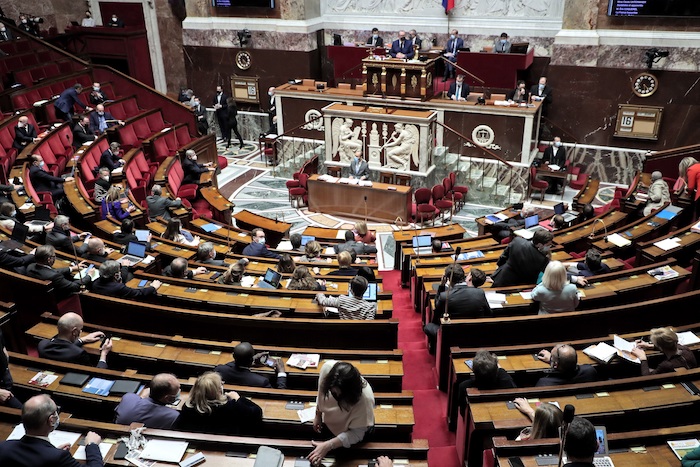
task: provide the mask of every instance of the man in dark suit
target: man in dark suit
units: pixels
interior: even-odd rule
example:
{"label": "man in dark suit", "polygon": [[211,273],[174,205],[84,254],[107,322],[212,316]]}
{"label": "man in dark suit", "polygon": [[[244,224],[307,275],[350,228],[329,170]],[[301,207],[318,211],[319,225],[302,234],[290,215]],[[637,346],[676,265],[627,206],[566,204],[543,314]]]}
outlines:
{"label": "man in dark suit", "polygon": [[80,100],[79,95],[82,92],[83,88],[80,83],[76,83],[75,85],[64,90],[59,97],[54,103],[56,117],[64,121],[68,122],[72,121],[74,105],[76,104],[84,110],[87,111],[92,111],[93,109],[85,104]]}
{"label": "man in dark suit", "polygon": [[212,161],[205,164],[201,164],[197,163],[197,153],[193,150],[187,150],[185,154],[185,158],[182,163],[182,167],[184,175],[182,184],[194,184],[198,185],[200,182],[200,175],[203,173],[216,170],[213,166]]}
{"label": "man in dark suit", "polygon": [[203,264],[208,264],[218,266],[224,266],[225,264],[224,260],[216,260],[216,252],[214,248],[214,244],[211,242],[205,242],[199,245],[196,256],[196,261]]}
{"label": "man in dark suit", "polygon": [[102,167],[107,167],[111,171],[115,169],[124,165],[125,161],[121,158],[120,151],[120,144],[117,142],[112,142],[107,150],[104,151],[101,156],[99,166]]}
{"label": "man in dark suit", "polygon": [[92,291],[95,293],[109,296],[117,298],[124,298],[128,299],[155,296],[158,289],[162,284],[159,280],[152,281],[150,286],[139,288],[131,288],[126,286],[122,281],[122,267],[119,262],[112,260],[106,260],[99,268],[100,277],[93,283]]}
{"label": "man in dark suit", "polygon": [[379,37],[379,31],[376,27],[372,29],[372,35],[367,39],[366,44],[367,45],[375,47],[383,47],[384,45],[383,39],[380,35]]}
{"label": "man in dark suit", "polygon": [[[557,136],[554,139],[553,144],[545,149],[542,160],[542,164],[551,165],[556,165],[560,167],[560,169],[565,169],[567,158],[566,149],[562,146],[561,138]],[[563,184],[561,179],[551,177],[547,177],[549,185],[548,193],[558,193]]]}
{"label": "man in dark suit", "polygon": [[23,116],[18,119],[18,123],[15,129],[15,137],[13,142],[13,146],[19,154],[28,145],[34,142],[38,141],[36,128],[28,122],[28,117]]}
{"label": "man in dark suit", "polygon": [[280,255],[274,252],[268,250],[265,244],[265,234],[263,230],[259,228],[256,228],[251,231],[252,237],[251,243],[244,248],[242,254],[247,257],[266,257],[280,259]]}
{"label": "man in dark suit", "polygon": [[417,48],[420,52],[422,45],[422,39],[417,36],[417,33],[415,29],[413,29],[409,31],[408,37],[414,45],[414,49]]}
{"label": "man in dark suit", "polygon": [[35,262],[35,257],[33,254],[29,254],[18,256],[10,253],[10,251],[0,246],[0,268],[12,270],[21,273],[26,273],[26,266]]}
{"label": "man in dark suit", "polygon": [[334,250],[337,254],[342,251],[354,251],[356,256],[357,255],[375,254],[377,251],[376,247],[360,242],[355,241],[354,233],[350,230],[345,232],[345,242],[334,246]]}
{"label": "man in dark suit", "polygon": [[392,42],[392,46],[389,52],[392,58],[407,59],[412,59],[415,53],[412,42],[406,38],[406,34],[405,31],[401,30],[398,35],[398,39]]}
{"label": "man in dark suit", "polygon": [[154,184],[151,190],[151,195],[146,198],[148,209],[149,218],[151,221],[155,221],[157,217],[161,217],[168,221],[171,217],[169,208],[179,208],[183,204],[180,198],[171,199],[167,197],[162,197],[162,189],[160,185]]}
{"label": "man in dark suit", "polygon": [[349,169],[349,178],[354,179],[367,180],[370,176],[370,170],[367,163],[364,159],[361,151],[356,151],[354,157],[351,161]]}
{"label": "man in dark suit", "polygon": [[[37,348],[40,357],[64,362],[91,366],[93,364],[88,353],[82,346],[85,344],[98,342],[105,337],[104,333],[100,331],[92,332],[81,338],[80,335],[84,327],[84,323],[82,317],[76,313],[68,312],[61,316],[57,323],[57,335],[49,339],[44,339],[40,341]],[[112,347],[112,343],[111,339],[106,339],[100,350],[100,357],[96,368],[107,368],[107,357]]]}
{"label": "man in dark suit", "polygon": [[177,403],[180,395],[180,384],[176,376],[165,373],[161,373],[154,376],[149,385],[149,389],[140,395],[132,393],[125,394],[120,403],[115,409],[115,422],[119,424],[143,423],[147,428],[171,429],[179,415],[179,411],[168,406]]}
{"label": "man in dark suit", "polygon": [[569,345],[563,344],[554,346],[551,352],[544,350],[540,351],[537,357],[539,360],[550,365],[552,371],[547,375],[539,379],[535,386],[555,386],[569,384],[577,384],[597,381],[597,370],[592,366],[587,364],[581,365],[577,365],[577,354],[575,349]]}
{"label": "man in dark suit", "polygon": [[107,24],[108,27],[124,28],[125,24],[123,20],[119,18],[118,18],[117,14],[112,14],[111,18]]}
{"label": "man in dark suit", "polygon": [[90,131],[94,134],[101,135],[107,128],[118,125],[124,125],[124,121],[118,120],[109,112],[105,111],[104,104],[98,104],[93,112],[89,113],[89,121]]}
{"label": "man in dark suit", "polygon": [[221,141],[225,140],[227,135],[229,134],[228,123],[228,117],[227,100],[229,96],[223,92],[223,87],[219,84],[216,88],[216,94],[213,100],[213,105],[221,134]]}
{"label": "man in dark suit", "polygon": [[201,105],[200,98],[195,96],[193,108],[196,121],[197,125],[198,132],[200,135],[204,135],[208,133],[209,126],[206,115],[206,111],[205,107]]}
{"label": "man in dark suit", "polygon": [[13,384],[13,380],[9,369],[9,365],[5,341],[1,331],[0,334],[0,404],[7,407],[22,409],[22,403],[16,398],[12,392]]}
{"label": "man in dark suit", "polygon": [[520,80],[517,84],[516,88],[512,91],[508,92],[506,96],[507,100],[512,101],[518,103],[528,103],[528,94],[525,83],[524,81]]}
{"label": "man in dark suit", "polygon": [[73,243],[86,239],[90,232],[83,232],[77,235],[71,235],[70,226],[70,221],[68,217],[64,215],[57,215],[54,220],[54,225],[50,232],[47,232],[46,243],[59,250],[72,255],[76,254],[81,255],[87,250],[87,246],[85,243],[76,250]]}
{"label": "man in dark suit", "polygon": [[94,105],[101,104],[105,103],[108,99],[106,95],[102,89],[101,91],[101,86],[99,82],[95,82],[89,96],[90,103]]}
{"label": "man in dark suit", "polygon": [[448,60],[444,62],[445,68],[443,82],[447,81],[448,78],[455,75],[455,68],[453,64],[457,62],[457,57],[459,50],[464,47],[464,42],[458,35],[458,30],[453,29],[450,34],[450,39],[448,40],[444,50],[444,57]]}
{"label": "man in dark suit", "polygon": [[45,165],[42,156],[38,155],[32,155],[30,159],[31,163],[29,174],[31,183],[36,192],[50,192],[54,201],[56,201],[64,196],[63,182],[72,181],[74,177],[68,177],[64,178],[60,177],[55,177],[44,170]]}
{"label": "man in dark suit", "polygon": [[508,34],[504,32],[500,36],[494,43],[493,52],[498,53],[510,53],[512,43],[508,39]]}
{"label": "man in dark suit", "polygon": [[56,256],[54,247],[50,245],[42,245],[36,249],[35,260],[36,262],[27,266],[27,275],[36,279],[43,280],[51,282],[58,302],[74,294],[80,292],[83,287],[91,283],[91,278],[87,275],[78,280],[73,279],[74,273],[84,268],[82,261],[81,264],[58,269],[52,268],[55,262]]}
{"label": "man in dark suit", "polygon": [[460,74],[456,76],[456,81],[450,85],[448,92],[448,98],[452,100],[459,101],[466,101],[469,95],[470,91],[469,85],[464,82],[464,75]]}
{"label": "man in dark suit", "polygon": [[497,262],[498,268],[492,275],[493,287],[501,287],[526,284],[535,284],[540,272],[543,272],[549,260],[546,254],[554,236],[551,232],[545,229],[535,231],[531,241],[517,236],[510,242]]}
{"label": "man in dark suit", "polygon": [[79,121],[75,126],[73,130],[74,141],[74,145],[76,148],[93,141],[96,139],[95,133],[91,131],[90,126],[90,120],[88,116],[82,116]]}
{"label": "man in dark suit", "polygon": [[206,267],[199,267],[195,269],[189,269],[187,259],[180,257],[178,257],[173,259],[171,263],[162,270],[162,275],[166,277],[180,278],[189,280],[194,278],[197,274],[203,274],[207,272]]}
{"label": "man in dark suit", "polygon": [[15,38],[13,34],[10,30],[6,29],[6,27],[4,24],[0,24],[0,41],[7,41],[12,40]]}
{"label": "man in dark suit", "polygon": [[[250,368],[255,365],[261,365],[263,358],[268,361],[269,357],[265,354],[256,354],[252,345],[247,342],[242,342],[234,347],[233,354],[234,361],[221,365],[216,366],[214,370],[221,375],[223,381],[228,384],[268,388],[272,387],[269,379],[265,376],[251,372]],[[286,374],[284,365],[280,358],[275,359],[276,381],[276,389],[286,389]]]}
{"label": "man in dark suit", "polygon": [[547,85],[547,77],[541,77],[537,85],[533,85],[530,90],[530,94],[533,101],[542,101],[544,105],[550,104],[553,100],[552,93],[552,88]]}
{"label": "man in dark suit", "polygon": [[34,20],[30,17],[24,14],[20,14],[19,19],[19,23],[17,26],[19,29],[27,34],[33,35],[37,37],[41,37],[39,29]]}
{"label": "man in dark suit", "polygon": [[22,422],[26,433],[21,439],[6,441],[0,444],[0,465],[8,467],[81,467],[85,465],[89,467],[100,467],[104,465],[102,456],[99,448],[102,438],[94,432],[90,431],[85,436],[85,447],[86,463],[82,464],[73,458],[67,446],[55,447],[48,439],[49,434],[59,426],[59,419],[58,408],[48,394],[40,394],[29,399],[25,404],[22,411]]}

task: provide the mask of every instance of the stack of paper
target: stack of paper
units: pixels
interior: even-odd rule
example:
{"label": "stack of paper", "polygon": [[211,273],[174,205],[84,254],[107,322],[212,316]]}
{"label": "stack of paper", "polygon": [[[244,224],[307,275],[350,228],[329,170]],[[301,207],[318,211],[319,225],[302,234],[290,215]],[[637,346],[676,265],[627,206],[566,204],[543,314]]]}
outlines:
{"label": "stack of paper", "polygon": [[52,374],[43,372],[39,372],[35,375],[29,380],[29,384],[30,384],[42,387],[47,387],[57,379],[57,375]]}
{"label": "stack of paper", "polygon": [[648,274],[652,276],[659,281],[676,277],[680,274],[669,266],[665,265],[660,267],[649,270]]}
{"label": "stack of paper", "polygon": [[152,439],[147,442],[147,443],[140,456],[141,458],[145,459],[165,462],[178,463],[183,457],[188,446],[188,442],[184,441],[176,441]]}
{"label": "stack of paper", "polygon": [[621,357],[631,362],[640,364],[641,362],[639,358],[631,354],[631,351],[635,348],[635,344],[626,340],[616,335],[613,336],[614,341],[613,346],[618,350],[617,354]]}
{"label": "stack of paper", "polygon": [[608,235],[607,240],[608,242],[612,243],[618,247],[625,247],[631,245],[631,241],[622,237],[622,236],[616,233],[615,233]]}
{"label": "stack of paper", "polygon": [[323,181],[330,183],[334,183],[338,182],[339,179],[330,175],[326,174],[325,174],[318,177],[318,180]]}
{"label": "stack of paper", "polygon": [[671,250],[680,246],[681,239],[677,237],[671,237],[654,243],[653,245],[665,251]]}
{"label": "stack of paper", "polygon": [[[76,433],[59,430],[53,430],[48,436],[49,440],[53,446],[58,447],[66,444],[73,445],[81,437],[80,433]],[[7,438],[7,440],[20,440],[26,433],[23,424],[18,424],[13,430]]]}
{"label": "stack of paper", "polygon": [[562,168],[558,165],[554,164],[550,164],[547,166],[551,169],[549,170],[557,171],[561,169]]}
{"label": "stack of paper", "polygon": [[504,303],[506,302],[506,295],[504,294],[492,292],[485,293],[489,305],[491,309],[498,308],[502,308]]}
{"label": "stack of paper", "polygon": [[700,221],[691,227],[691,231],[695,233],[700,233]]}
{"label": "stack of paper", "polygon": [[617,349],[604,342],[597,343],[599,344],[589,346],[589,347],[583,350],[584,354],[596,360],[604,363],[608,363],[617,353]]}
{"label": "stack of paper", "polygon": [[373,185],[372,181],[368,180],[360,180],[359,183],[360,186],[369,187],[370,187]]}
{"label": "stack of paper", "polygon": [[287,365],[303,369],[310,368],[317,368],[320,360],[320,354],[291,354],[287,362]]}
{"label": "stack of paper", "polygon": [[678,343],[682,345],[688,346],[700,343],[700,338],[691,331],[681,332],[677,333],[678,339]]}

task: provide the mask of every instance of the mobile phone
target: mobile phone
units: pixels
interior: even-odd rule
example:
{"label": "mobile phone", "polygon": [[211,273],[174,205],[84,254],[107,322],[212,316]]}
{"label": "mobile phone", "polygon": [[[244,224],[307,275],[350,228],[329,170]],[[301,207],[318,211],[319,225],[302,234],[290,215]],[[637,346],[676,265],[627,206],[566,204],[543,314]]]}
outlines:
{"label": "mobile phone", "polygon": [[209,278],[212,280],[216,280],[221,276],[224,274],[221,272],[216,272]]}
{"label": "mobile phone", "polygon": [[100,349],[104,345],[107,340],[111,338],[112,337],[106,334],[105,334],[101,337],[100,342]]}
{"label": "mobile phone", "polygon": [[262,363],[266,366],[273,368],[276,366],[276,360],[273,358],[269,358],[269,357]]}
{"label": "mobile phone", "polygon": [[522,461],[520,457],[510,457],[512,458],[508,458],[509,463],[511,467],[524,467],[523,461]]}
{"label": "mobile phone", "polygon": [[85,271],[85,273],[86,275],[90,273],[90,271],[94,268],[94,264],[90,264]]}
{"label": "mobile phone", "polygon": [[141,280],[138,284],[138,287],[145,287],[148,282],[148,280],[144,279],[145,280]]}

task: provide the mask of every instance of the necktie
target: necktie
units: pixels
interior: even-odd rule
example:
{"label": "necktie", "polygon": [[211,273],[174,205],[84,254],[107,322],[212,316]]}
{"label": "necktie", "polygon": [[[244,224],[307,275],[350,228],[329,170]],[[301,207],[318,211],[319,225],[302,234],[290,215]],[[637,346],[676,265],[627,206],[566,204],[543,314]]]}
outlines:
{"label": "necktie", "polygon": [[458,85],[456,89],[456,93],[455,95],[458,100],[461,96],[461,85]]}
{"label": "necktie", "polygon": [[453,54],[456,53],[456,47],[457,43],[456,40],[457,39],[453,40]]}
{"label": "necktie", "polygon": [[400,48],[403,49],[404,47],[404,42],[403,38],[400,42]]}
{"label": "necktie", "polygon": [[99,116],[99,123],[98,128],[101,134],[103,132],[107,127],[106,121],[104,116]]}

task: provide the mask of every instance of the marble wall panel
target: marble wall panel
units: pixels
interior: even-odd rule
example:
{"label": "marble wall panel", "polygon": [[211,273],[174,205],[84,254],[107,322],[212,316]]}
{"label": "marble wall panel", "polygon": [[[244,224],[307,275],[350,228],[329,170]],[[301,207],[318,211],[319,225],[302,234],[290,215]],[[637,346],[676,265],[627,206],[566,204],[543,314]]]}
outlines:
{"label": "marble wall panel", "polygon": [[[258,31],[250,30],[251,36],[246,47],[250,49],[263,49],[308,52],[317,49],[317,35],[313,33],[287,33],[276,31]],[[183,44],[188,46],[229,48],[234,47],[239,47],[239,41],[237,35],[237,29],[213,29],[209,30],[185,29],[182,35]]]}
{"label": "marble wall panel", "polygon": [[597,28],[599,8],[599,0],[565,0],[563,15],[563,19],[562,29],[568,29],[593,30]]}
{"label": "marble wall panel", "polygon": [[161,50],[166,80],[167,92],[173,96],[177,96],[181,85],[185,83],[186,76],[185,69],[184,58],[182,50],[182,25],[179,19],[175,17],[169,4],[168,0],[155,0],[155,6],[160,37]]}

